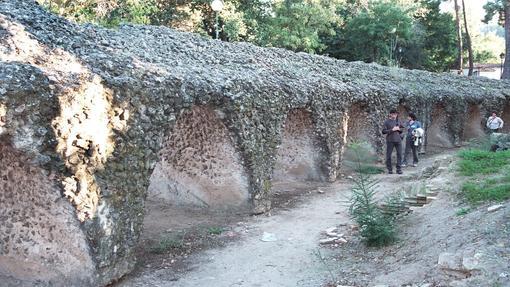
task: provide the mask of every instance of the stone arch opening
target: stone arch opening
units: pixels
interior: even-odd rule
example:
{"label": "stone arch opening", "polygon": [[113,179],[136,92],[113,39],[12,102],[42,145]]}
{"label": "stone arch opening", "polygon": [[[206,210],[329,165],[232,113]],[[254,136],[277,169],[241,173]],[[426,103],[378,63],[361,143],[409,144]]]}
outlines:
{"label": "stone arch opening", "polygon": [[375,136],[374,131],[374,127],[370,119],[369,111],[367,106],[363,104],[353,104],[347,112],[347,143],[360,142],[365,142],[372,146]]}
{"label": "stone arch opening", "polygon": [[[502,128],[502,132],[506,133],[510,133],[510,103],[506,104],[500,116],[504,123],[503,130]],[[489,116],[488,114],[487,116]]]}
{"label": "stone arch opening", "polygon": [[326,177],[321,160],[320,140],[314,131],[314,126],[310,112],[304,109],[294,109],[288,113],[281,132],[282,141],[277,153],[277,157],[273,174],[273,181],[279,182],[298,181],[296,182],[307,181],[322,181]]}
{"label": "stone arch opening", "polygon": [[426,130],[426,141],[427,151],[432,151],[443,148],[452,148],[453,146],[451,134],[450,134],[448,125],[449,123],[449,118],[443,105],[441,104],[436,104],[432,109],[430,116],[431,121],[429,125]]}
{"label": "stone arch opening", "polygon": [[53,174],[31,163],[31,159],[25,156],[10,145],[7,140],[0,139],[0,218],[2,223],[0,227],[0,279],[4,284],[30,286],[42,282],[58,282],[72,286],[89,285],[94,271],[94,264],[90,254],[85,236],[76,217],[75,210],[67,200],[63,198],[58,184],[59,178]]}
{"label": "stone arch opening", "polygon": [[402,122],[406,122],[410,111],[409,110],[407,106],[403,104],[399,104],[397,110],[399,114],[399,118]]}
{"label": "stone arch opening", "polygon": [[[371,166],[375,166],[380,159],[380,154],[378,154],[378,147],[382,138],[380,129],[382,126],[382,122],[379,123],[377,119],[372,116],[369,107],[364,103],[355,103],[349,107],[345,115],[347,118],[347,127],[346,146],[342,162],[342,167],[345,171],[349,172],[357,168],[357,161],[361,160],[364,165]],[[350,145],[354,143],[362,144],[361,149],[361,153],[352,149]],[[361,155],[362,158],[357,158]]]}
{"label": "stone arch opening", "polygon": [[249,197],[249,185],[240,154],[236,150],[234,142],[226,126],[220,118],[220,113],[207,106],[194,106],[188,111],[182,113],[177,119],[171,132],[164,142],[160,155],[160,161],[156,166],[150,180],[148,191],[148,199],[175,205],[207,207],[218,209],[237,206],[247,206]]}
{"label": "stone arch opening", "polygon": [[485,136],[483,119],[480,107],[479,105],[470,105],[467,112],[466,119],[464,123],[463,134],[463,140],[468,140],[478,138]]}

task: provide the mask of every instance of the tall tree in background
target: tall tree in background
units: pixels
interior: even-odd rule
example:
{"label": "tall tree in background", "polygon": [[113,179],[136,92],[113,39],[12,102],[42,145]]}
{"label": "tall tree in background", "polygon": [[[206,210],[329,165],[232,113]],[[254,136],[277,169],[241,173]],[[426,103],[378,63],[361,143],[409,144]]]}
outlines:
{"label": "tall tree in background", "polygon": [[[439,6],[440,0],[225,0],[225,7],[219,14],[220,39],[224,41],[243,41],[255,43],[262,46],[278,47],[311,53],[325,53],[332,57],[355,61],[376,62],[380,64],[433,71],[448,71],[455,63],[456,47],[456,35],[455,22],[450,14],[441,12]],[[210,0],[36,0],[54,12],[78,22],[90,22],[104,26],[113,27],[123,23],[161,25],[182,31],[198,33],[206,37],[213,37],[215,33],[215,15],[210,6]]]}
{"label": "tall tree in background", "polygon": [[364,10],[347,22],[343,31],[343,43],[341,43],[346,53],[343,55],[349,60],[362,60],[368,62],[376,62],[382,64],[394,65],[398,50],[410,40],[412,36],[412,18],[409,11],[407,11],[401,6],[394,2],[374,1],[368,8]]}
{"label": "tall tree in background", "polygon": [[472,76],[474,67],[473,60],[473,51],[471,37],[469,32],[467,18],[465,5],[465,1],[463,0],[462,1],[463,16],[465,32],[467,48],[468,48],[468,61],[469,65],[468,76]]}
{"label": "tall tree in background", "polygon": [[458,59],[457,57],[459,74],[463,74],[463,49],[462,30],[460,18],[460,13],[459,9],[458,0],[454,0],[455,19],[456,23],[457,33],[457,39]]}
{"label": "tall tree in background", "polygon": [[504,27],[505,33],[505,54],[504,69],[501,78],[504,79],[510,79],[510,16],[510,0],[490,0],[484,7],[486,13],[485,17],[484,22],[488,23],[497,13],[499,17],[499,23]]}
{"label": "tall tree in background", "polygon": [[284,0],[273,5],[273,15],[267,19],[266,23],[262,23],[257,38],[256,43],[262,46],[269,46],[286,48],[295,51],[302,51],[310,53],[317,53],[327,48],[321,40],[321,35],[332,37],[335,33],[334,27],[339,18],[334,11],[338,0]]}
{"label": "tall tree in background", "polygon": [[455,67],[457,56],[456,25],[451,13],[442,12],[440,7],[442,0],[421,0],[419,8],[414,16],[413,38],[404,48],[402,62],[403,67],[415,69],[424,69],[430,71],[441,72],[445,72]]}

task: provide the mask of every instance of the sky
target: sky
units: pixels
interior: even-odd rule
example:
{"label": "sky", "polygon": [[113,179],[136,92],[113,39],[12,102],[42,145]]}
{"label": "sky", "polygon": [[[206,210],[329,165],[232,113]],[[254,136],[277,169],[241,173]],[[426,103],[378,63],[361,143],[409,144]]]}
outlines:
{"label": "sky", "polygon": [[[468,16],[475,17],[481,20],[482,20],[485,14],[483,7],[487,2],[487,0],[465,0],[465,3]],[[441,5],[442,10],[445,11],[453,12],[454,10],[453,6],[453,1],[451,0],[450,1],[444,2]],[[459,5],[461,5],[461,0],[459,0]]]}

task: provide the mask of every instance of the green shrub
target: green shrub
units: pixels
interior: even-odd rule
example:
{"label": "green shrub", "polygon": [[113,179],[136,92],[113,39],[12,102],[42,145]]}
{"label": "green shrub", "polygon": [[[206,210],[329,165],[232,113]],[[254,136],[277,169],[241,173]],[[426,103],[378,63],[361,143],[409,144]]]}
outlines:
{"label": "green shrub", "polygon": [[[377,165],[377,157],[376,153],[372,149],[371,145],[366,142],[353,142],[348,144],[343,155],[342,163],[347,167],[360,172],[370,174],[377,174],[383,172],[385,170]],[[361,169],[359,168],[361,163]]]}
{"label": "green shrub", "polygon": [[458,210],[457,210],[455,214],[457,215],[455,216],[462,216],[467,214],[472,210],[469,208],[462,208]]}
{"label": "green shrub", "polygon": [[[396,239],[396,233],[394,219],[392,216],[385,215],[377,205],[375,199],[377,181],[370,178],[370,174],[362,173],[362,167],[361,156],[358,156],[356,174],[353,178],[354,184],[352,190],[350,213],[352,217],[360,227],[360,234],[368,246],[384,246],[393,243]],[[361,150],[355,145],[351,147],[355,154],[360,154]]]}
{"label": "green shrub", "polygon": [[381,167],[372,165],[362,165],[360,168],[359,172],[363,173],[364,174],[380,174],[385,172],[385,169]]}
{"label": "green shrub", "polygon": [[178,249],[183,247],[184,246],[182,238],[168,237],[164,237],[159,240],[155,245],[150,248],[150,252],[152,253],[161,254],[166,252],[170,250],[171,249]]}
{"label": "green shrub", "polygon": [[222,227],[209,227],[208,229],[208,233],[212,235],[220,235],[224,231]]}

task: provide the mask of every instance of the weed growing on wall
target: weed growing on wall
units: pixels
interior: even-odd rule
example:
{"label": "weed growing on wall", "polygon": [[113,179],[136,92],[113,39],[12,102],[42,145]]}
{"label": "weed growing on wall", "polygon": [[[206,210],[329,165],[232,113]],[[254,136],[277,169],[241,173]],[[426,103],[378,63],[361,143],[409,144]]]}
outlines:
{"label": "weed growing on wall", "polygon": [[353,178],[354,184],[350,201],[350,214],[359,226],[360,230],[360,234],[368,246],[384,246],[393,243],[396,239],[396,233],[394,220],[393,216],[387,215],[383,213],[376,203],[375,198],[377,185],[377,181],[370,177],[371,175],[363,172],[363,167],[362,156],[364,152],[361,144],[351,144],[350,147],[357,158],[356,162],[357,164],[356,173]]}

